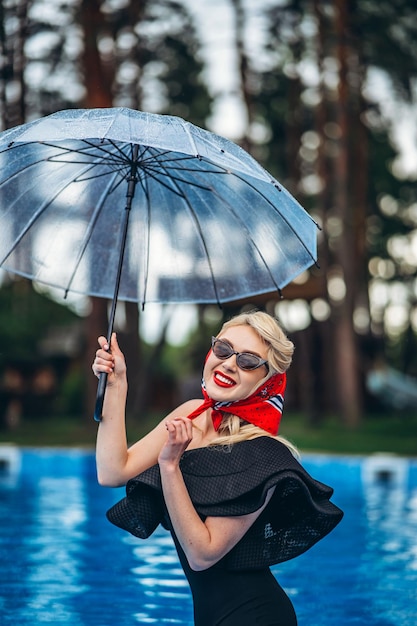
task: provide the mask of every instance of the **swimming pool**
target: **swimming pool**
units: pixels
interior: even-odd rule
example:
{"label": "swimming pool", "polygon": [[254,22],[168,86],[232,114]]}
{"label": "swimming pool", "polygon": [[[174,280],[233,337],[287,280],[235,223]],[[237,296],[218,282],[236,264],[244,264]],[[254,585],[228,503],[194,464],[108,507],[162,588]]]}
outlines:
{"label": "swimming pool", "polygon": [[[104,489],[96,484],[94,455],[83,450],[24,449],[0,446],[0,624],[5,625],[71,624],[79,626],[125,626],[135,624],[167,624],[192,625],[192,606],[187,584],[168,533],[159,528],[146,542],[136,539],[108,523],[104,515],[106,510],[124,494],[124,489]],[[368,457],[336,457],[324,455],[303,455],[303,464],[314,477],[333,486],[335,490],[334,502],[345,511],[345,518],[333,533],[305,554],[292,561],[274,567],[273,571],[295,604],[300,626],[415,626],[417,622],[417,460],[396,458],[388,455]]]}

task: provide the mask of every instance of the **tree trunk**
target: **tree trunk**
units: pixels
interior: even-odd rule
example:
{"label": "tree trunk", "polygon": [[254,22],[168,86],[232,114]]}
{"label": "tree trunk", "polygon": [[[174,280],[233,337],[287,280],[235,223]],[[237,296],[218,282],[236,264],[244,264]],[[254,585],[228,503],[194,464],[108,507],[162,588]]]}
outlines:
{"label": "tree trunk", "polygon": [[121,348],[125,355],[128,370],[129,390],[127,402],[127,410],[128,414],[136,415],[144,410],[144,406],[140,402],[140,386],[145,374],[141,365],[141,355],[139,335],[139,311],[138,304],[134,302],[124,302],[126,323],[120,338],[120,342]]}
{"label": "tree trunk", "polygon": [[[28,0],[19,0],[14,8],[4,6],[5,3],[0,3],[0,51],[2,56],[0,81],[1,85],[0,100],[1,106],[2,126],[3,130],[25,123],[26,119],[26,86],[24,78],[24,72],[26,64],[25,52],[24,48],[27,36],[27,26]],[[7,99],[7,85],[13,81],[18,84],[18,96],[12,100]],[[7,34],[6,24],[11,18],[10,13],[17,23],[14,36]]]}
{"label": "tree trunk", "polygon": [[[317,197],[315,209],[319,216],[323,229],[323,233],[327,233],[327,215],[332,206],[332,189],[331,172],[329,164],[328,148],[329,140],[325,129],[329,116],[329,107],[324,78],[324,61],[328,52],[326,44],[328,36],[324,11],[325,9],[319,0],[314,0],[314,12],[318,26],[317,47],[317,59],[320,78],[319,87],[320,99],[315,111],[315,127],[320,139],[317,155],[317,173],[321,182],[321,189]],[[321,356],[318,366],[319,372],[313,372],[318,378],[319,399],[322,412],[330,412],[334,410],[336,405],[335,398],[335,389],[337,385],[334,362],[334,344],[333,327],[329,320],[318,322],[317,333]],[[328,238],[323,236],[318,253],[323,294],[327,293],[327,279],[330,263],[330,255],[328,243]]]}
{"label": "tree trunk", "polygon": [[249,64],[248,57],[245,50],[244,34],[245,28],[245,12],[242,0],[231,0],[235,15],[235,45],[238,62],[238,69],[240,80],[240,86],[242,95],[242,99],[246,109],[247,121],[245,133],[240,142],[243,148],[250,153],[252,153],[253,145],[250,135],[250,128],[253,121],[253,97],[249,88]]}
{"label": "tree trunk", "polygon": [[340,410],[346,424],[353,428],[359,423],[362,411],[362,402],[359,384],[358,367],[358,351],[353,323],[356,289],[354,222],[353,208],[350,206],[348,164],[349,136],[350,131],[348,122],[349,96],[348,69],[350,24],[347,0],[336,0],[336,10],[337,57],[339,62],[339,79],[337,109],[337,121],[340,133],[338,152],[335,159],[334,203],[343,228],[338,244],[335,248],[335,258],[338,268],[342,273],[345,286],[345,296],[333,306],[335,329],[335,346]]}
{"label": "tree trunk", "polygon": [[99,0],[82,0],[80,8],[80,23],[82,27],[84,35],[84,50],[83,59],[84,80],[86,91],[85,106],[88,108],[104,108],[112,106],[112,88],[114,80],[114,68],[112,64],[108,63],[104,64],[100,55],[98,47],[98,39],[105,29],[102,15],[100,11],[100,4]]}

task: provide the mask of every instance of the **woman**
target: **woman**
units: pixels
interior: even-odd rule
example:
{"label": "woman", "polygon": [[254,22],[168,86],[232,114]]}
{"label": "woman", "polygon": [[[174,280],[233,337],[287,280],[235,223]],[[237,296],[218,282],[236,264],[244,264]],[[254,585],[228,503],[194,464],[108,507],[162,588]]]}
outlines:
{"label": "woman", "polygon": [[193,592],[195,626],[294,626],[297,622],[292,604],[270,571],[269,566],[301,554],[334,528],[344,514],[329,501],[332,489],[312,479],[297,461],[289,444],[277,436],[283,405],[287,369],[291,363],[293,346],[274,318],[263,312],[256,311],[239,315],[226,323],[212,343],[204,365],[202,386],[204,401],[193,399],[179,406],[142,439],[128,449],[125,431],[125,409],[127,386],[125,361],[113,334],[110,348],[101,336],[92,371],[97,375],[107,371],[108,380],[102,419],[97,434],[97,471],[100,484],[110,486],[127,485],[127,496],[107,513],[109,520],[139,537],[147,538],[160,522],[171,531],[180,560]]}

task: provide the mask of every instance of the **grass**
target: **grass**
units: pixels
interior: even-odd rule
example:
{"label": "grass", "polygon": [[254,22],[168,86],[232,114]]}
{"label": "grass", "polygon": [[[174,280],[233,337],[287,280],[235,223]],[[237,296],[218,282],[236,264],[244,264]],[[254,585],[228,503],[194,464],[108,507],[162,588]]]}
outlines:
{"label": "grass", "polygon": [[417,457],[417,416],[398,416],[368,417],[363,419],[361,424],[355,429],[346,427],[334,418],[328,418],[318,427],[309,426],[300,416],[294,416],[286,414],[282,424],[281,434],[294,443],[302,451],[328,452],[338,454],[369,454],[383,452],[407,456]]}
{"label": "grass", "polygon": [[[302,416],[285,413],[280,434],[292,441],[302,452],[326,452],[340,454],[369,454],[379,452],[394,453],[400,455],[417,457],[417,415],[401,416],[397,415],[376,417],[367,417],[355,430],[347,428],[334,418],[328,418],[317,427],[310,426]],[[41,447],[46,446],[72,446],[90,448],[94,447],[97,425],[92,418],[57,417],[45,419],[24,419],[14,430],[0,430],[0,443],[12,443],[19,446]],[[129,441],[133,443],[157,423],[159,416],[151,415],[141,422],[128,420]]]}

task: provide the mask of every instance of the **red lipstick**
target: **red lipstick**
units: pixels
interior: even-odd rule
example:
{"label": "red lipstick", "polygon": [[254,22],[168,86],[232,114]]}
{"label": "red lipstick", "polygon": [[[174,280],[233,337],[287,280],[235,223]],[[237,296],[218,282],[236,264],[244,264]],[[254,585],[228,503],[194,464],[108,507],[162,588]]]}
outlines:
{"label": "red lipstick", "polygon": [[221,372],[216,370],[214,373],[213,377],[215,384],[221,387],[226,388],[230,388],[236,384],[236,382],[231,378],[227,376]]}

